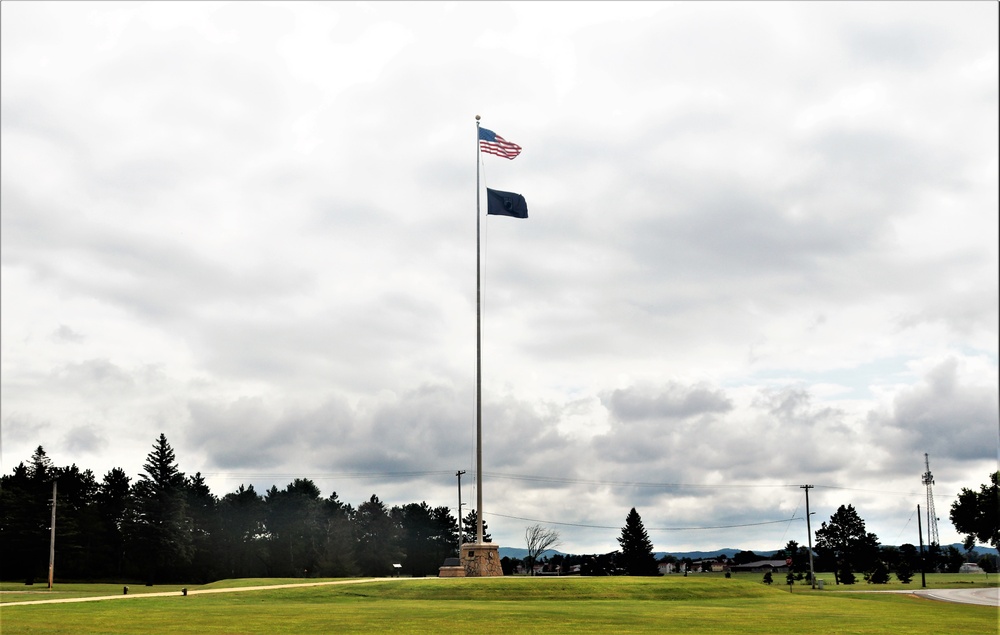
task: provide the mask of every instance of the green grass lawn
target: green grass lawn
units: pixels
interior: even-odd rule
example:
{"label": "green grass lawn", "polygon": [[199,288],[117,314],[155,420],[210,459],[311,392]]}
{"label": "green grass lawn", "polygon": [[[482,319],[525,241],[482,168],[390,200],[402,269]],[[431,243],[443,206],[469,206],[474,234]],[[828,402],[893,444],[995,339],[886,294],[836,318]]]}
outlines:
{"label": "green grass lawn", "polygon": [[[940,573],[926,574],[926,588],[962,588],[995,587],[1000,586],[1000,578],[997,574],[971,573],[960,574]],[[852,589],[859,590],[912,590],[921,588],[921,577],[919,573],[907,584],[898,581],[894,574],[890,583],[877,585],[867,584],[859,574],[857,584],[851,585],[835,585],[833,573],[817,574],[817,580],[824,580],[826,590],[847,590]],[[784,585],[784,577],[777,574],[774,577],[774,585]],[[808,583],[796,581],[796,587],[803,585],[808,587]]]}
{"label": "green grass lawn", "polygon": [[264,579],[238,579],[226,580],[204,585],[190,585],[178,584],[147,586],[141,583],[120,584],[116,583],[55,583],[52,590],[47,589],[47,583],[28,585],[12,582],[0,582],[0,605],[5,603],[51,599],[112,596],[123,595],[123,587],[128,585],[129,595],[171,592],[180,594],[182,588],[187,588],[191,591],[198,589],[225,588],[236,588],[252,586],[264,586],[294,583],[313,582],[318,580],[304,580],[300,578],[268,578]]}
{"label": "green grass lawn", "polygon": [[[999,614],[996,608],[942,603],[902,594],[849,594],[812,591],[804,585],[790,593],[785,585],[762,585],[758,576],[743,575],[728,579],[713,574],[648,578],[580,578],[408,579],[224,593],[180,595],[178,587],[142,587],[152,592],[175,591],[170,597],[124,599],[92,602],[1,607],[0,630],[5,635],[24,633],[205,634],[418,633],[598,633],[773,634],[813,632],[827,634],[996,634]],[[191,590],[290,582],[286,580],[243,580],[187,587]],[[120,585],[81,585],[80,595],[111,595],[100,591],[114,589],[121,593]],[[19,593],[18,599],[2,585],[5,601],[29,599]],[[32,594],[31,599],[54,597],[61,584],[51,592]],[[961,580],[941,580],[948,585],[963,585]],[[863,584],[851,589],[858,591],[873,588]]]}

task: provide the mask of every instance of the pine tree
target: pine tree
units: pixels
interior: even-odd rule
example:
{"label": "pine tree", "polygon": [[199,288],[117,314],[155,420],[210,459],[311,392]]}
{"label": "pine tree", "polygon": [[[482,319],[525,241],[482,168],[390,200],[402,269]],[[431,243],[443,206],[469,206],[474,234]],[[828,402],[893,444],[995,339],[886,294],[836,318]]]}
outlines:
{"label": "pine tree", "polygon": [[355,561],[354,517],[355,511],[352,506],[340,500],[335,491],[323,503],[326,523],[321,564],[322,576],[327,577],[348,577],[357,575],[358,571]]}
{"label": "pine tree", "polygon": [[155,492],[159,493],[181,487],[185,484],[185,475],[178,469],[174,452],[163,433],[161,433],[152,450],[146,457],[147,462],[143,465],[144,473],[139,476],[151,483]]}
{"label": "pine tree", "polygon": [[188,515],[191,523],[193,553],[192,558],[192,565],[188,578],[208,581],[225,576],[220,566],[219,559],[214,556],[219,547],[216,543],[219,538],[220,526],[218,508],[218,500],[211,492],[202,474],[198,472],[193,476],[186,478],[182,488],[185,494]]}
{"label": "pine tree", "polygon": [[48,480],[54,467],[52,461],[47,455],[43,447],[39,444],[31,458],[31,464],[28,469],[28,473],[29,477],[39,482]]}
{"label": "pine tree", "polygon": [[626,523],[618,540],[621,550],[620,563],[628,575],[658,575],[658,567],[653,552],[653,546],[643,525],[641,518],[633,506],[626,518]]}
{"label": "pine tree", "polygon": [[131,532],[137,558],[144,566],[148,585],[158,578],[177,578],[187,564],[191,562],[194,553],[192,520],[187,505],[184,474],[177,468],[174,452],[165,436],[161,433],[143,467],[145,471],[131,489],[137,512]]}
{"label": "pine tree", "polygon": [[51,496],[51,484],[35,478],[34,466],[26,466],[23,462],[15,467],[12,474],[3,476],[0,482],[0,551],[2,558],[4,579],[22,578],[25,582],[33,584],[36,577],[42,577],[45,573],[48,560],[50,509],[48,501]]}
{"label": "pine tree", "polygon": [[253,577],[265,577],[267,571],[265,567],[266,551],[264,520],[264,500],[255,490],[252,484],[248,487],[241,484],[237,490],[222,497],[219,503],[219,534],[220,562],[225,575],[232,578]]}
{"label": "pine tree", "polygon": [[919,556],[916,547],[911,544],[907,543],[899,546],[899,559],[896,568],[896,576],[902,583],[907,584],[912,580],[914,572],[919,568]]}
{"label": "pine tree", "polygon": [[374,493],[370,500],[360,505],[355,515],[356,560],[362,575],[372,576],[387,575],[393,572],[393,564],[401,561],[403,553],[399,546],[399,527],[390,516],[389,511]]}
{"label": "pine tree", "polygon": [[269,575],[283,577],[316,576],[325,542],[325,530],[324,503],[319,489],[311,479],[296,479],[280,492],[274,485],[265,495],[265,528],[267,536]]}
{"label": "pine tree", "polygon": [[400,545],[404,553],[402,560],[402,573],[417,576],[436,575],[445,558],[454,555],[457,549],[457,520],[452,516],[448,507],[432,508],[425,502],[394,507],[389,514],[400,529]]}
{"label": "pine tree", "polygon": [[[463,520],[462,532],[463,534],[463,544],[473,544],[477,542],[477,522],[478,518],[476,510],[471,510]],[[492,542],[492,538],[488,531],[488,524],[484,519],[483,524],[483,542],[488,543]]]}
{"label": "pine tree", "polygon": [[871,584],[884,584],[888,583],[890,579],[889,570],[885,563],[881,561],[878,561],[871,572],[867,573],[865,577],[866,581]]}
{"label": "pine tree", "polygon": [[102,542],[106,563],[105,568],[111,576],[123,576],[126,559],[126,531],[130,517],[134,512],[134,505],[130,489],[130,479],[121,468],[114,468],[106,473],[97,493],[97,503],[102,525]]}

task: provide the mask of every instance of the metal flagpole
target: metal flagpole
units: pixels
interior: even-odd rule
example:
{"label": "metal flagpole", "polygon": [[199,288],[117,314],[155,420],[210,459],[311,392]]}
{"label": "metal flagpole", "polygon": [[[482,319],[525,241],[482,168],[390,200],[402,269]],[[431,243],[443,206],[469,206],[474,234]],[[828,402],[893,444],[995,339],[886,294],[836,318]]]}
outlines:
{"label": "metal flagpole", "polygon": [[480,223],[481,216],[480,207],[480,148],[479,144],[480,116],[476,114],[476,161],[477,169],[476,192],[477,272],[477,298],[476,302],[477,312],[477,339],[476,380],[476,452],[477,532],[477,544],[483,544],[482,478],[482,420],[481,397],[481,373],[482,369],[481,346],[481,265],[480,244],[481,240]]}

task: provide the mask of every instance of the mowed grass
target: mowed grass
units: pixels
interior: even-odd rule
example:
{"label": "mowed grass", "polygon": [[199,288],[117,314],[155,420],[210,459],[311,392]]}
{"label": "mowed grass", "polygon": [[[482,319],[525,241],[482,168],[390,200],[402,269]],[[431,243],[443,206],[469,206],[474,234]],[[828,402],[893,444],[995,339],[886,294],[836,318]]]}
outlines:
{"label": "mowed grass", "polygon": [[[0,604],[6,603],[50,599],[114,596],[122,594],[123,583],[56,583],[50,591],[44,582],[29,586],[15,582],[0,582]],[[235,588],[292,584],[323,583],[333,579],[271,578],[225,579],[205,585],[185,585],[181,584],[146,586],[141,583],[128,583],[129,595],[157,593],[180,593],[182,588],[187,588],[192,592],[209,589]],[[1000,575],[931,573],[926,575],[927,589],[993,587],[1000,586]],[[826,581],[825,592],[851,592],[877,590],[901,590],[910,591],[922,588],[919,574],[909,584],[904,584],[893,578],[892,582],[882,585],[868,585],[862,581],[854,585],[835,585],[832,573],[817,573],[817,579]],[[700,574],[692,574],[687,588],[696,589],[699,580],[722,579],[722,574]],[[761,574],[747,574],[736,575],[732,580],[744,582],[761,582]],[[807,582],[797,581],[793,588],[794,593],[812,592]],[[787,590],[783,576],[776,575],[773,587]],[[576,578],[548,578],[552,580],[572,580]],[[608,588],[614,588],[614,583],[609,581]],[[666,580],[682,576],[667,576]]]}
{"label": "mowed grass", "polygon": [[[944,603],[898,594],[842,594],[762,585],[757,577],[671,576],[654,578],[585,578],[391,579],[345,584],[195,595],[196,590],[235,586],[233,580],[191,589],[191,595],[89,602],[1,607],[0,631],[5,635],[20,633],[212,634],[413,633],[683,633],[691,635],[726,633],[771,634],[814,632],[828,634],[972,634],[997,633],[997,608]],[[274,581],[240,581],[245,587]]]}
{"label": "mowed grass", "polygon": [[0,582],[0,604],[14,602],[89,597],[98,597],[124,595],[123,587],[128,586],[128,595],[141,595],[155,593],[180,593],[184,587],[192,591],[200,589],[227,588],[239,588],[253,586],[270,586],[320,581],[312,579],[307,581],[300,578],[259,578],[257,579],[235,579],[225,580],[205,585],[196,585],[174,584],[147,586],[141,583],[55,583],[52,589],[48,589],[46,582],[29,585],[13,582]]}
{"label": "mowed grass", "polygon": [[[1000,577],[996,574],[972,573],[928,573],[926,577],[926,588],[930,589],[1000,587]],[[885,584],[873,585],[867,584],[859,574],[855,585],[835,585],[833,573],[817,574],[817,580],[824,580],[826,590],[913,590],[922,588],[921,583],[921,577],[918,572],[909,583],[902,583],[893,575],[891,581]],[[784,576],[775,574],[774,579],[774,585],[784,584]],[[809,583],[796,581],[796,588],[801,585]]]}

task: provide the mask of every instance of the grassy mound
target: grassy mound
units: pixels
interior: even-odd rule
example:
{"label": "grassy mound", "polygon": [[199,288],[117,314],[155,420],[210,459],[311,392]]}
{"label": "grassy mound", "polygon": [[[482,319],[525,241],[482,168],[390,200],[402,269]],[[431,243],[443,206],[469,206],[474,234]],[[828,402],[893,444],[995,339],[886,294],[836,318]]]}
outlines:
{"label": "grassy mound", "polygon": [[[201,587],[192,586],[187,597],[175,592],[163,597],[130,596],[123,599],[64,604],[4,605],[2,628],[3,635],[91,633],[185,635],[210,633],[249,635],[353,633],[419,633],[474,632],[481,635],[526,633],[673,633],[695,635],[734,633],[741,635],[799,635],[804,632],[868,635],[935,634],[963,635],[996,632],[996,608],[934,602],[909,595],[814,592],[802,587],[789,594],[787,587],[762,585],[757,577],[705,576],[646,578],[543,578],[338,580],[256,580],[222,581]],[[264,589],[220,593],[227,588],[265,587]],[[289,589],[275,585],[297,583]]]}
{"label": "grassy mound", "polygon": [[297,590],[297,598],[315,596],[318,600],[338,597],[395,600],[462,601],[501,601],[524,600],[573,602],[599,600],[622,600],[701,601],[723,599],[764,597],[782,591],[747,579],[702,578],[674,576],[661,578],[621,577],[602,577],[598,578],[562,577],[531,578],[527,577],[390,580]]}

